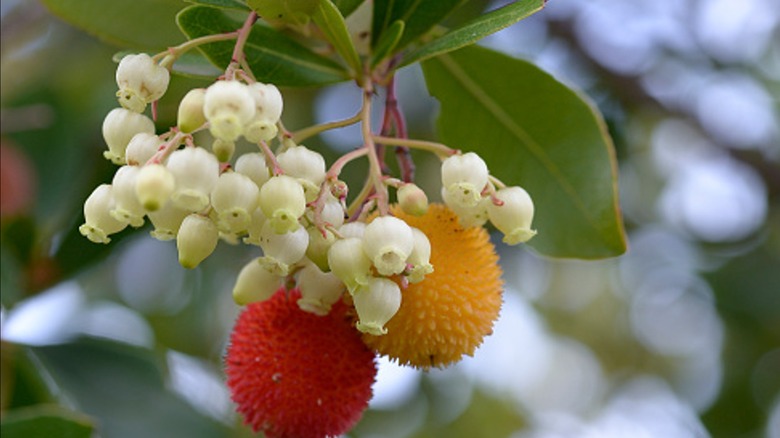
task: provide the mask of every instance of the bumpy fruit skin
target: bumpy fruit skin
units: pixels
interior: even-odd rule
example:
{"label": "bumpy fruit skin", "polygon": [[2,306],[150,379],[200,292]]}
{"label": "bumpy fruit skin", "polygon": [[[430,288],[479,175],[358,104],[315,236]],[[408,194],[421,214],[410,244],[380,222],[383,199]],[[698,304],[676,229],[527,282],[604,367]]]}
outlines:
{"label": "bumpy fruit skin", "polygon": [[363,335],[364,342],[382,355],[386,355],[402,364],[427,369],[433,367],[443,367],[458,361],[465,355],[472,355],[485,336],[491,334],[493,325],[498,316],[502,301],[502,272],[498,264],[498,257],[486,231],[480,227],[462,228],[457,217],[449,208],[439,204],[432,204],[425,215],[418,217],[406,214],[398,207],[393,210],[394,214],[427,235],[432,249],[430,261],[435,270],[422,281],[403,288],[400,310],[386,323],[387,334],[381,336]]}
{"label": "bumpy fruit skin", "polygon": [[344,434],[358,422],[372,395],[372,385],[376,375],[375,354],[363,344],[347,313],[349,308],[341,301],[337,302],[327,316],[320,316],[301,310],[296,303],[301,293],[296,289],[290,291],[280,288],[274,296],[265,301],[250,304],[239,317],[232,333],[226,359],[227,382],[239,411],[256,432],[261,431],[269,438],[320,438]]}

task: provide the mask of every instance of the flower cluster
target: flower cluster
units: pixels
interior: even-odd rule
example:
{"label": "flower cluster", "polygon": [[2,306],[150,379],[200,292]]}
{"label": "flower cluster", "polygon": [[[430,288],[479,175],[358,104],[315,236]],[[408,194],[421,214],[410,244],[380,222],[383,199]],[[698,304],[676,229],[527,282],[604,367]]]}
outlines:
{"label": "flower cluster", "polygon": [[[490,331],[501,307],[502,280],[497,256],[484,226],[488,221],[503,234],[506,244],[521,244],[532,237],[533,202],[524,188],[506,186],[491,174],[482,158],[473,152],[463,153],[443,145],[371,134],[369,121],[372,89],[366,84],[361,114],[349,120],[311,127],[294,134],[282,125],[283,97],[275,85],[258,82],[236,62],[210,87],[190,90],[179,103],[176,126],[158,136],[153,120],[144,114],[168,89],[170,61],[165,53],[151,57],[143,53],[122,58],[116,74],[120,107],[109,112],[104,121],[105,157],[119,166],[111,183],[98,186],[84,203],[85,222],[78,230],[93,242],[108,243],[112,234],[151,221],[153,238],[176,241],[180,265],[192,270],[212,254],[220,241],[257,247],[259,255],[241,267],[232,292],[235,303],[248,306],[237,323],[226,360],[231,390],[248,423],[272,436],[321,436],[343,433],[356,422],[366,405],[375,371],[373,357],[376,351],[399,362],[421,368],[445,366],[473,353]],[[407,172],[400,180],[385,174],[377,144],[424,149],[441,157],[442,204],[429,204],[428,197]],[[298,142],[323,130],[361,122],[365,144],[328,165],[322,155]],[[332,357],[356,338],[359,346],[349,352],[362,358],[357,372],[341,361],[319,374],[299,373],[302,358]],[[355,195],[339,177],[342,167],[358,158],[368,157],[369,170],[365,185]],[[353,399],[334,392],[330,376],[361,376],[359,397]],[[337,332],[350,341],[312,343],[310,335],[334,339]],[[284,409],[298,409],[300,399],[306,406],[305,421]],[[273,333],[276,318],[282,318],[292,331]],[[239,141],[258,146],[255,150],[236,154]],[[389,203],[389,189],[395,190],[396,204]],[[290,385],[306,381],[306,388]],[[340,403],[351,407],[340,411]]]}

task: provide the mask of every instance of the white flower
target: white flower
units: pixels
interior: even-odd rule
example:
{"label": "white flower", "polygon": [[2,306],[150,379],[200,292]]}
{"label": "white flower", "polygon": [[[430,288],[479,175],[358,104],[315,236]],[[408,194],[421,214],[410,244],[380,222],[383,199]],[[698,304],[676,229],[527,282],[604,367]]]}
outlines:
{"label": "white flower", "polygon": [[234,167],[235,171],[248,177],[260,188],[266,182],[270,179],[270,171],[266,163],[265,155],[258,152],[254,152],[252,153],[245,153],[238,158]]}
{"label": "white flower", "polygon": [[214,251],[217,245],[219,237],[219,233],[215,224],[209,218],[193,213],[184,218],[177,235],[177,245],[180,265],[188,269],[193,269],[198,265]]}
{"label": "white flower", "polygon": [[171,199],[180,207],[196,213],[209,205],[209,196],[219,177],[219,162],[213,154],[200,147],[186,147],[172,153],[165,164],[168,170],[175,176],[176,188]]}
{"label": "white flower", "polygon": [[219,138],[215,138],[212,144],[211,148],[212,152],[217,158],[219,162],[225,163],[229,161],[232,157],[235,151],[236,147],[235,142],[226,140]]}
{"label": "white flower", "polygon": [[166,92],[171,75],[167,69],[155,63],[148,54],[141,53],[139,54],[131,54],[123,57],[118,66],[116,73],[116,82],[119,88],[117,95],[119,102],[123,107],[138,113],[143,112],[147,104],[159,99]]}
{"label": "white flower", "polygon": [[414,247],[407,261],[411,268],[408,272],[407,277],[410,283],[416,283],[422,281],[426,275],[433,272],[433,267],[430,263],[431,247],[430,241],[422,231],[416,228],[412,228],[414,239]]}
{"label": "white flower", "polygon": [[397,312],[400,307],[402,296],[399,286],[391,280],[384,278],[371,278],[367,287],[361,288],[353,294],[353,302],[358,315],[359,320],[356,327],[359,331],[377,336],[386,334],[387,330],[384,326]]}
{"label": "white flower", "polygon": [[487,206],[490,202],[490,197],[483,197],[475,206],[467,207],[452,201],[451,195],[442,187],[442,197],[448,207],[458,216],[461,226],[468,228],[469,227],[478,227],[484,225],[488,220]]}
{"label": "white flower", "polygon": [[397,194],[398,204],[405,213],[416,216],[422,216],[427,212],[429,204],[426,193],[418,186],[412,183],[408,183],[403,185],[398,189]]}
{"label": "white flower", "polygon": [[114,207],[114,201],[112,193],[113,189],[111,185],[107,184],[102,184],[95,189],[86,200],[83,208],[85,219],[85,223],[79,227],[79,232],[91,241],[97,243],[110,243],[109,235],[116,233],[122,230],[127,226],[127,222],[121,222],[117,220],[109,213]]}
{"label": "white flower", "polygon": [[244,135],[247,140],[253,143],[257,143],[264,140],[269,140],[276,136],[278,129],[276,125],[281,115],[283,107],[283,100],[278,88],[271,84],[263,84],[258,82],[248,86],[249,91],[255,103],[255,116],[244,126]]}
{"label": "white flower", "polygon": [[366,223],[362,222],[354,221],[356,222],[349,222],[344,224],[338,228],[338,231],[341,236],[345,238],[350,237],[354,237],[362,239],[365,233]]}
{"label": "white flower", "polygon": [[299,262],[304,258],[309,242],[309,235],[305,228],[300,227],[296,230],[281,234],[276,233],[271,224],[270,221],[266,221],[262,228],[259,240],[264,256],[259,259],[261,264],[270,272],[282,276],[288,275],[291,271],[294,264]]}
{"label": "white flower", "polygon": [[206,90],[202,88],[196,88],[190,90],[182,99],[179,104],[177,115],[177,125],[180,131],[186,133],[190,133],[201,127],[207,121],[204,113],[204,109]]}
{"label": "white flower", "polygon": [[383,216],[374,219],[371,223],[367,224],[363,238],[363,250],[379,273],[387,276],[402,273],[406,267],[406,262],[414,246],[414,237],[410,226],[402,220],[391,216]]}
{"label": "white flower", "polygon": [[151,164],[141,167],[135,182],[134,193],[139,202],[146,211],[151,212],[157,211],[168,203],[168,201],[175,189],[175,177],[166,167],[160,164]]}
{"label": "white flower", "polygon": [[323,270],[328,270],[328,251],[330,247],[336,240],[336,238],[332,231],[325,229],[324,234],[316,225],[306,229],[309,236],[309,244],[306,250],[306,257]]}
{"label": "white flower", "polygon": [[259,203],[264,215],[267,217],[276,233],[284,233],[297,230],[300,225],[298,221],[304,213],[306,209],[306,200],[303,188],[299,182],[294,178],[284,175],[280,175],[270,178],[260,189],[260,198]]}
{"label": "white flower", "polygon": [[330,247],[328,251],[328,264],[332,273],[344,282],[350,292],[354,292],[358,287],[367,286],[371,273],[371,260],[367,257],[363,251],[363,244],[361,238],[349,237],[334,242]]}
{"label": "white flower", "polygon": [[488,172],[487,165],[476,153],[470,152],[462,155],[454,155],[449,157],[443,161],[441,171],[442,181],[442,185],[448,194],[449,202],[445,201],[451,208],[453,204],[463,207],[472,207],[477,205],[481,198],[481,193],[488,182]]}
{"label": "white flower", "polygon": [[259,190],[256,184],[247,176],[234,172],[226,172],[219,176],[217,183],[211,192],[211,205],[217,213],[219,222],[231,233],[238,234],[245,232],[251,224],[252,214],[258,207]]}
{"label": "white flower", "polygon": [[252,217],[249,225],[247,231],[248,236],[243,239],[244,243],[251,244],[259,246],[261,242],[262,232],[263,227],[267,219],[260,208],[258,208],[252,213]]}
{"label": "white flower", "polygon": [[246,305],[255,302],[263,301],[271,297],[283,284],[285,278],[272,274],[259,263],[258,259],[254,259],[245,265],[238,275],[237,280],[232,292],[233,299],[239,305]]}
{"label": "white flower", "polygon": [[214,137],[229,141],[234,141],[242,135],[244,125],[253,118],[255,111],[255,104],[246,85],[237,81],[218,81],[207,88],[204,99],[203,112],[209,123],[210,131]]}
{"label": "white flower", "polygon": [[530,228],[533,219],[534,211],[534,206],[530,195],[521,187],[514,186],[504,188],[497,191],[495,196],[504,203],[500,206],[490,202],[487,207],[488,212],[491,223],[504,233],[503,243],[504,242],[510,245],[514,245],[525,242],[532,238],[537,232]]}
{"label": "white flower", "polygon": [[154,227],[150,234],[154,238],[161,241],[165,241],[175,239],[183,221],[190,213],[188,210],[182,209],[170,201],[161,208],[155,211],[147,213],[149,218]]}
{"label": "white flower", "polygon": [[110,160],[115,164],[120,165],[125,164],[125,153],[129,143],[135,135],[140,133],[155,134],[155,129],[154,122],[149,118],[144,115],[122,108],[115,108],[109,112],[104,120],[102,127],[102,133],[109,150],[104,152],[104,157]]}
{"label": "white flower", "polygon": [[125,151],[127,165],[136,165],[140,166],[144,164],[155,155],[158,150],[165,142],[163,141],[156,135],[145,132],[141,132],[133,136],[129,142]]}
{"label": "white flower", "polygon": [[300,181],[304,188],[307,202],[313,201],[319,192],[320,186],[325,179],[326,175],[326,164],[322,155],[303,146],[294,146],[277,155],[277,160],[286,175],[296,178]]}
{"label": "white flower", "polygon": [[340,299],[345,289],[344,283],[331,272],[323,272],[314,263],[308,263],[297,273],[297,285],[301,292],[301,297],[297,303],[300,308],[305,311],[323,316],[328,314],[333,304]]}
{"label": "white flower", "polygon": [[111,215],[120,222],[128,223],[135,228],[140,227],[144,222],[143,218],[146,212],[136,195],[136,184],[140,171],[139,166],[130,166],[126,165],[119,168],[115,174],[112,181],[113,193],[115,204],[114,208],[110,211]]}

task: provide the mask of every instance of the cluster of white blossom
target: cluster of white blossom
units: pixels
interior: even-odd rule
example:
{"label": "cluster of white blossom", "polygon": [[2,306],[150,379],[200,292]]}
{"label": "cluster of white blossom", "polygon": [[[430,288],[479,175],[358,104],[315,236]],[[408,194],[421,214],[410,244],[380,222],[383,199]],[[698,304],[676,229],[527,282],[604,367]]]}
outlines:
{"label": "cluster of white blossom", "polygon": [[[176,128],[158,137],[153,120],[143,114],[147,105],[159,99],[167,89],[170,74],[145,53],[123,57],[117,71],[118,99],[122,107],[112,110],[105,118],[102,132],[108,148],[105,157],[120,166],[111,183],[98,186],[84,204],[85,221],[79,232],[94,242],[109,243],[109,236],[128,227],[142,227],[147,216],[153,227],[150,235],[161,240],[176,240],[181,266],[195,268],[213,252],[220,240],[235,244],[242,242],[259,247],[263,255],[247,263],[239,273],[233,292],[234,301],[241,305],[270,298],[292,275],[303,296],[297,303],[304,310],[324,316],[346,290],[351,296],[359,319],[358,330],[377,335],[386,333],[385,323],[399,310],[402,295],[399,282],[420,282],[434,269],[430,263],[431,245],[425,234],[397,217],[364,215],[348,222],[345,205],[347,185],[327,173],[325,160],[320,154],[285,137],[274,157],[265,156],[264,148],[235,157],[235,143],[241,138],[260,146],[278,137],[278,126],[283,106],[282,95],[274,85],[236,80],[218,80],[207,88],[190,90],[180,102]],[[464,226],[480,226],[489,220],[505,234],[505,241],[512,245],[529,239],[535,232],[529,229],[534,208],[527,193],[519,187],[492,189],[486,164],[474,153],[451,155],[442,164],[443,200],[458,214]],[[408,214],[423,215],[429,206],[426,194],[413,183],[400,183],[397,192],[399,206]],[[208,129],[213,139],[210,150],[195,144],[191,134]]]}

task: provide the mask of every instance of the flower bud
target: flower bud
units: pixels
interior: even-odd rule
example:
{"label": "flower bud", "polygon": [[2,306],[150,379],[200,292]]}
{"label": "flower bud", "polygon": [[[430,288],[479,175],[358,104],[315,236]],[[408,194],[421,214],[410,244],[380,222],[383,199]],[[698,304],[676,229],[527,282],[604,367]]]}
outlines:
{"label": "flower bud", "polygon": [[496,192],[495,197],[503,202],[503,205],[497,205],[492,202],[487,205],[487,209],[491,223],[504,233],[503,243],[504,242],[510,245],[514,245],[525,242],[532,238],[537,232],[530,228],[533,219],[534,211],[534,206],[531,198],[527,192],[521,187],[514,186],[500,189]]}
{"label": "flower bud", "polygon": [[136,134],[140,133],[155,134],[155,127],[153,121],[144,115],[122,108],[115,108],[109,112],[104,120],[102,127],[102,133],[109,150],[104,152],[104,157],[110,160],[115,164],[120,165],[125,164],[125,153],[130,141]]}
{"label": "flower bud", "polygon": [[319,192],[320,186],[325,179],[326,175],[326,164],[322,155],[303,146],[296,146],[286,150],[277,156],[277,160],[280,166],[284,171],[286,175],[299,179],[305,191],[307,203],[313,201]]}
{"label": "flower bud", "polygon": [[109,235],[116,233],[122,230],[127,226],[127,222],[121,222],[115,219],[109,212],[114,208],[113,189],[111,185],[107,184],[102,184],[95,189],[86,200],[83,209],[86,222],[79,227],[80,233],[95,243],[110,243]]}
{"label": "flower bud", "polygon": [[294,231],[288,232],[283,234],[279,234],[274,231],[270,222],[266,221],[262,228],[259,240],[264,256],[259,259],[261,264],[269,271],[276,275],[285,276],[290,273],[294,264],[299,262],[304,258],[309,241],[309,235],[304,227],[300,227]]}
{"label": "flower bud", "polygon": [[180,131],[186,133],[190,133],[201,127],[207,121],[204,112],[204,108],[206,89],[200,88],[196,88],[190,90],[182,99],[178,107],[177,120],[177,125]]}
{"label": "flower bud", "polygon": [[154,227],[150,234],[154,238],[161,241],[167,241],[176,238],[179,230],[183,221],[191,213],[188,210],[182,209],[171,202],[167,202],[160,209],[148,213],[149,218]]}
{"label": "flower bud", "polygon": [[209,196],[219,177],[219,163],[215,156],[204,149],[199,147],[186,147],[172,153],[167,160],[166,167],[175,176],[176,188],[171,199],[180,207],[193,212],[202,211],[209,203]]}
{"label": "flower bud", "polygon": [[402,273],[406,267],[406,261],[412,251],[414,244],[414,237],[410,226],[402,220],[391,216],[384,216],[375,218],[371,223],[367,224],[363,238],[363,250],[380,274],[387,276]]}
{"label": "flower bud", "polygon": [[427,212],[429,203],[427,196],[421,188],[411,182],[403,185],[398,189],[397,194],[398,204],[405,213],[415,216],[422,216]]}
{"label": "flower bud", "polygon": [[341,202],[329,193],[325,193],[322,209],[319,214],[319,221],[315,217],[315,212],[313,208],[306,211],[306,218],[312,223],[324,223],[332,227],[337,228],[344,224],[345,218],[345,212]]}
{"label": "flower bud", "polygon": [[255,183],[247,176],[234,172],[224,172],[219,178],[211,193],[211,204],[218,216],[219,223],[232,233],[239,234],[245,232],[251,224],[252,214],[258,207],[259,190]]}
{"label": "flower bud", "polygon": [[136,184],[140,171],[139,167],[126,165],[119,168],[115,174],[112,183],[113,190],[112,192],[115,203],[114,207],[110,212],[111,216],[121,222],[128,223],[132,226],[137,228],[143,225],[145,212],[144,208],[139,201],[135,190]]}
{"label": "flower bud", "polygon": [[442,197],[445,203],[458,217],[460,225],[466,228],[473,227],[480,227],[486,223],[488,219],[487,205],[491,202],[489,197],[483,197],[476,206],[468,207],[460,205],[452,200],[452,194],[443,188],[442,189]]}
{"label": "flower bud", "polygon": [[364,254],[362,241],[358,238],[350,237],[335,241],[328,250],[328,264],[332,273],[342,280],[352,294],[359,287],[367,286],[371,273],[371,260]]}
{"label": "flower bud", "polygon": [[255,302],[264,301],[272,296],[283,284],[285,278],[272,274],[259,263],[258,259],[254,259],[245,265],[238,275],[232,294],[235,303],[239,305],[246,305]]}
{"label": "flower bud", "polygon": [[266,163],[265,156],[261,153],[256,152],[252,153],[245,153],[238,158],[234,167],[235,171],[248,177],[260,188],[263,184],[269,180],[270,176],[270,171]]}
{"label": "flower bud", "polygon": [[364,222],[358,222],[356,221],[343,224],[338,230],[340,235],[345,238],[350,237],[354,237],[362,239],[365,233],[366,225]]}
{"label": "flower bud", "polygon": [[300,225],[298,221],[300,217],[304,214],[306,207],[306,200],[303,188],[299,182],[294,178],[284,175],[271,177],[260,189],[260,196],[259,203],[264,215],[268,218],[275,232],[280,234],[297,230]]}
{"label": "flower bud", "polygon": [[143,112],[147,104],[159,99],[166,92],[171,75],[167,69],[155,63],[147,53],[127,55],[121,59],[116,72],[116,80],[119,90],[116,94],[121,105],[129,110],[139,113]]}
{"label": "flower bud", "polygon": [[205,94],[203,111],[210,125],[210,131],[214,137],[229,141],[235,141],[243,132],[243,126],[253,118],[255,110],[254,102],[246,85],[237,81],[218,81],[208,87]]}
{"label": "flower bud", "polygon": [[412,232],[414,237],[414,246],[407,262],[412,267],[408,271],[407,278],[410,283],[417,283],[423,280],[426,275],[432,273],[434,269],[430,263],[431,245],[427,236],[420,230],[416,228],[412,228]]}
{"label": "flower bud", "polygon": [[297,303],[302,310],[322,316],[327,315],[333,304],[337,302],[341,297],[345,289],[344,283],[331,272],[323,272],[314,263],[308,263],[297,273],[297,283],[298,287],[301,292],[301,297]]}
{"label": "flower bud", "polygon": [[470,152],[462,155],[454,155],[449,157],[443,161],[441,170],[442,182],[442,186],[449,193],[450,203],[447,204],[452,208],[452,204],[464,207],[472,207],[478,204],[481,198],[481,193],[488,182],[488,172],[487,165],[476,153]]}
{"label": "flower bud", "polygon": [[332,231],[326,229],[324,234],[320,229],[315,226],[306,229],[309,236],[309,243],[306,252],[306,257],[324,271],[328,271],[328,251],[330,247],[336,240],[336,238]]}
{"label": "flower bud", "polygon": [[157,135],[142,132],[133,136],[129,142],[125,152],[127,165],[143,166],[150,159],[154,156],[161,146],[165,144]]}
{"label": "flower bud", "polygon": [[193,269],[198,265],[214,251],[217,245],[219,237],[219,233],[215,224],[209,218],[193,213],[184,218],[177,235],[177,245],[179,257],[179,262],[184,268]]}
{"label": "flower bud", "polygon": [[153,212],[158,210],[166,204],[174,191],[175,187],[175,178],[171,172],[164,166],[160,164],[151,164],[141,167],[135,182],[134,193],[141,206],[148,212]]}
{"label": "flower bud", "polygon": [[228,162],[232,157],[236,149],[235,142],[216,138],[212,143],[212,153],[215,155],[219,162],[224,163]]}
{"label": "flower bud", "polygon": [[353,294],[353,302],[358,315],[359,320],[356,327],[359,331],[378,336],[386,334],[387,330],[384,326],[398,311],[400,307],[402,295],[399,286],[391,280],[384,278],[377,278],[375,277],[370,279],[367,287],[362,287]]}

